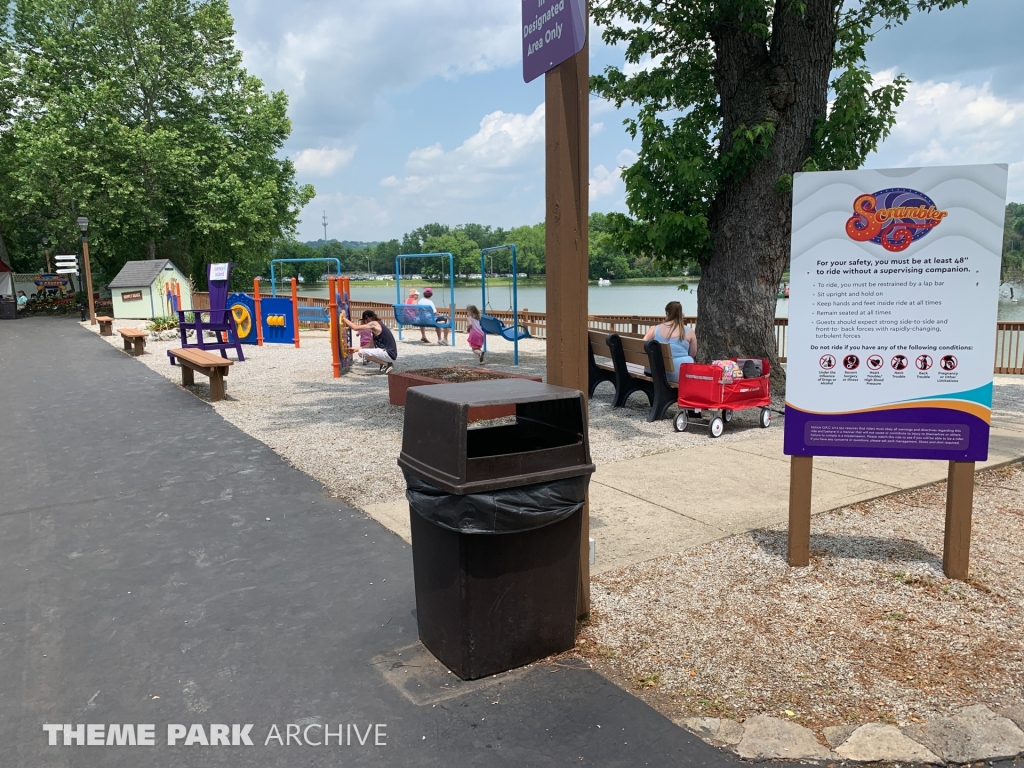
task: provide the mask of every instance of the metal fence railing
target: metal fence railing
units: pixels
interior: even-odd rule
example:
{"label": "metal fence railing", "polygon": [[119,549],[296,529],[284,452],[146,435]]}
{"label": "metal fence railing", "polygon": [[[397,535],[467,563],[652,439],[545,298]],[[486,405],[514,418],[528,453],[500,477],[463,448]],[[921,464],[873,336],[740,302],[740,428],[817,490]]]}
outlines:
{"label": "metal fence railing", "polygon": [[[1024,375],[1024,322],[1001,321],[997,323],[994,373]],[[663,317],[655,315],[588,315],[588,325],[590,329],[621,333],[644,334],[648,329],[662,321]],[[384,302],[352,301],[352,317],[357,317],[365,310],[371,310],[392,329],[396,327],[393,306]],[[546,312],[524,309],[519,311],[519,322],[536,338],[546,338]],[[786,362],[788,343],[788,318],[775,318],[775,333],[780,362]],[[329,302],[327,298],[299,296],[299,306],[328,307]],[[456,308],[455,315],[456,331],[463,332],[467,331],[467,316],[464,308]],[[209,308],[208,294],[204,292],[193,292],[193,308],[198,309]],[[491,310],[487,312],[509,326],[512,321],[512,312],[508,310]],[[302,322],[303,326],[315,329],[328,330],[328,324],[314,322],[308,323]],[[685,317],[686,324],[697,324],[698,317]],[[438,307],[439,312],[447,311],[445,307]]]}

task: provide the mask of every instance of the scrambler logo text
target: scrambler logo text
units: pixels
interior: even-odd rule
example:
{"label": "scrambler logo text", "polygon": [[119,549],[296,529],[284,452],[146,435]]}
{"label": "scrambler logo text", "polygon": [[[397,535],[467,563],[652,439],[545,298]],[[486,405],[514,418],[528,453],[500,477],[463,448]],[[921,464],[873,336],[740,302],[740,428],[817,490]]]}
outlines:
{"label": "scrambler logo text", "polygon": [[916,190],[904,188],[894,188],[857,196],[853,204],[853,214],[846,223],[846,233],[851,239],[861,242],[869,241],[880,245],[887,251],[898,252],[906,249],[913,243],[925,236],[948,216],[948,211],[938,209],[930,197]]}

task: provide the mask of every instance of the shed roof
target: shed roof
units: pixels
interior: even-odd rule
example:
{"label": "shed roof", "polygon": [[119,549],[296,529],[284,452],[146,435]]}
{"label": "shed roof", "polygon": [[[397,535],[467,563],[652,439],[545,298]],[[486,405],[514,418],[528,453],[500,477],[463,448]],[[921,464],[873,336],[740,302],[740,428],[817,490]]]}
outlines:
{"label": "shed roof", "polygon": [[157,259],[155,260],[131,261],[127,262],[117,275],[109,284],[109,288],[148,287],[152,284],[168,264],[174,265],[167,259]]}

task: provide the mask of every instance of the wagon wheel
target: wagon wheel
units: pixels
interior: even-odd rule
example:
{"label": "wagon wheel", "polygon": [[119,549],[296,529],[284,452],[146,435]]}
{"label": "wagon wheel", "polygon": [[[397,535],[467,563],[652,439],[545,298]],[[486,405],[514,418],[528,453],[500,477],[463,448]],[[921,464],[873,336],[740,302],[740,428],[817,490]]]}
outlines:
{"label": "wagon wheel", "polygon": [[734,414],[732,410],[727,409],[723,409],[722,416],[726,424],[731,423]]}
{"label": "wagon wheel", "polygon": [[759,419],[760,426],[763,428],[768,428],[771,424],[771,410],[767,407],[763,407],[760,412]]}
{"label": "wagon wheel", "polygon": [[714,417],[710,423],[709,430],[712,438],[716,438],[720,437],[724,430],[724,420],[720,417]]}
{"label": "wagon wheel", "polygon": [[248,308],[242,304],[237,304],[231,307],[231,315],[235,321],[239,338],[244,338],[248,336],[252,329],[252,319]]}
{"label": "wagon wheel", "polygon": [[686,410],[680,410],[674,418],[673,425],[676,432],[684,432],[688,425],[688,415]]}

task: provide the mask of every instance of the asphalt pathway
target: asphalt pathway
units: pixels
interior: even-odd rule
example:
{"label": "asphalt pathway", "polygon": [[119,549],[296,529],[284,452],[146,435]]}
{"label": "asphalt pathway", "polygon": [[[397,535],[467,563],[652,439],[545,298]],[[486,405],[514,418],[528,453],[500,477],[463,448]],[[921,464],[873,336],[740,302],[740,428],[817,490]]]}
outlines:
{"label": "asphalt pathway", "polygon": [[[739,762],[707,745],[590,670],[544,663],[482,683],[462,684],[417,650],[410,547],[379,524],[327,497],[319,484],[283,462],[271,449],[225,422],[210,407],[78,326],[72,319],[40,318],[0,323],[0,762],[3,768],[189,766],[726,766]],[[109,724],[154,725],[154,746],[63,745],[82,724],[94,724],[93,740],[109,738]],[[238,727],[254,744],[202,746],[213,737],[213,724]],[[295,741],[321,741],[325,725],[334,734],[343,725],[344,745],[313,746]],[[189,731],[168,746],[168,726],[177,724]],[[43,724],[69,724],[68,733],[54,729],[54,747]]]}

